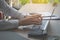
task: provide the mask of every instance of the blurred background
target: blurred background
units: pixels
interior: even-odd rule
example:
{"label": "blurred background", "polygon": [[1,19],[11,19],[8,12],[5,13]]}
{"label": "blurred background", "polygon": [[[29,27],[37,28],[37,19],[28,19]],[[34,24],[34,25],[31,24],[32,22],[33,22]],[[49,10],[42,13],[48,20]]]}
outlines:
{"label": "blurred background", "polygon": [[6,0],[8,4],[12,7],[16,8],[17,9],[21,8],[23,6],[28,3],[40,4],[46,4],[54,2],[60,3],[60,0]]}

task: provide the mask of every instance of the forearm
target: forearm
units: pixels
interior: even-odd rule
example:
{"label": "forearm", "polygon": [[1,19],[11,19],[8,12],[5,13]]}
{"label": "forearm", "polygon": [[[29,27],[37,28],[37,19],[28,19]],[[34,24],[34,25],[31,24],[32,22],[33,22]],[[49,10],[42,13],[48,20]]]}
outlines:
{"label": "forearm", "polygon": [[18,28],[19,26],[19,20],[11,20],[7,21],[3,20],[0,20],[0,30],[10,29],[14,28]]}

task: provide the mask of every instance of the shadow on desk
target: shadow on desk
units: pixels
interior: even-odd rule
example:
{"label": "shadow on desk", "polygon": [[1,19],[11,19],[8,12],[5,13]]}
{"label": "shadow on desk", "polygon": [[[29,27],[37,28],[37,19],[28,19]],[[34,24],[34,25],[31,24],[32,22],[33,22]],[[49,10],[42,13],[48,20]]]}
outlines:
{"label": "shadow on desk", "polygon": [[8,31],[0,31],[0,40],[29,40],[21,36],[16,32]]}

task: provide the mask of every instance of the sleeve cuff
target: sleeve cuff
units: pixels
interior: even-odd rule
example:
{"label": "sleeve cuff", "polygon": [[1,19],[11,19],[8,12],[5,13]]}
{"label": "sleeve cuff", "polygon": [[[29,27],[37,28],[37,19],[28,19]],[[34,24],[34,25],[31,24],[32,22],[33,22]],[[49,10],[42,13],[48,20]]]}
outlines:
{"label": "sleeve cuff", "polygon": [[14,28],[18,28],[19,24],[19,20],[7,20],[9,21],[0,20],[0,29],[9,29]]}

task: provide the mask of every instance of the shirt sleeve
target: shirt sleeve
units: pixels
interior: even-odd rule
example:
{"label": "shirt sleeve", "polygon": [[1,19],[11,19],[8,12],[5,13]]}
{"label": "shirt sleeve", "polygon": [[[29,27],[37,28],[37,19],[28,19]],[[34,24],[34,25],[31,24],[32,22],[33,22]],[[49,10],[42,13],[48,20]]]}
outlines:
{"label": "shirt sleeve", "polygon": [[10,16],[16,18],[22,19],[23,18],[24,18],[23,14],[21,13],[17,10],[11,7],[7,4],[5,0],[0,0],[0,11],[1,11],[5,14],[3,15]]}
{"label": "shirt sleeve", "polygon": [[18,28],[19,22],[19,20],[10,20],[6,21],[4,20],[0,20],[0,30],[2,30],[14,28]]}
{"label": "shirt sleeve", "polygon": [[16,20],[4,21],[5,22],[1,21],[2,22],[4,23],[0,23],[0,29],[4,29],[13,28],[17,28],[19,26],[19,22],[23,17],[24,19],[24,16],[15,9],[9,6],[5,1],[6,0],[0,0],[0,11],[1,11],[5,14],[3,15],[10,16],[15,18],[19,18],[20,20]]}

